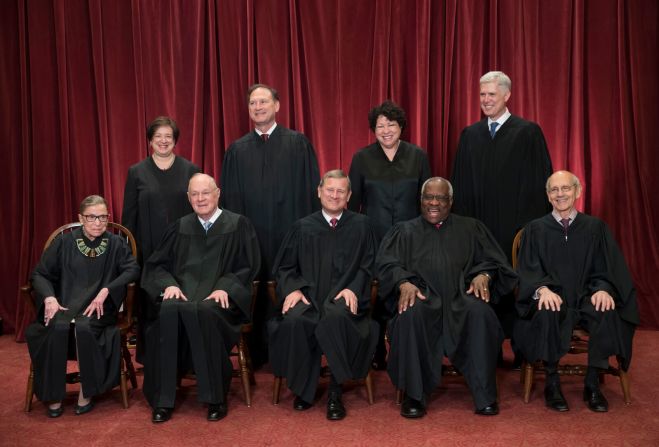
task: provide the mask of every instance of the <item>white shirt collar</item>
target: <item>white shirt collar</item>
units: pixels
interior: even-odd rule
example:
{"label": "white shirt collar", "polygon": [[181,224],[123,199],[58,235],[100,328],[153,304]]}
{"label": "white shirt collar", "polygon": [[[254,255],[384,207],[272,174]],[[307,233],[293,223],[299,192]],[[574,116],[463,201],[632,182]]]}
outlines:
{"label": "white shirt collar", "polygon": [[336,218],[339,221],[342,216],[343,212],[338,216],[335,217],[331,216],[325,212],[324,208],[323,210],[321,210],[323,216],[329,225],[331,225],[330,221],[332,218]]}
{"label": "white shirt collar", "polygon": [[[571,225],[574,221],[578,214],[577,209],[573,208],[568,216],[570,220],[569,225]],[[552,210],[552,213],[551,213],[555,220],[559,223],[561,223],[562,218],[558,212],[555,211],[557,210]]]}
{"label": "white shirt collar", "polygon": [[[268,136],[271,136],[277,125],[277,123],[275,122],[268,131],[265,132]],[[255,128],[256,133],[260,136],[264,133],[264,132],[262,132],[258,129]]]}
{"label": "white shirt collar", "polygon": [[[214,224],[221,214],[222,210],[218,207],[215,211],[214,213],[208,221]],[[197,216],[200,223],[203,225],[206,221],[205,221],[198,216]]]}
{"label": "white shirt collar", "polygon": [[507,108],[503,115],[498,118],[497,120],[492,120],[489,116],[488,119],[488,129],[490,128],[492,123],[496,122],[499,124],[495,130],[495,132],[497,132],[507,120],[509,118],[510,118],[511,114]]}

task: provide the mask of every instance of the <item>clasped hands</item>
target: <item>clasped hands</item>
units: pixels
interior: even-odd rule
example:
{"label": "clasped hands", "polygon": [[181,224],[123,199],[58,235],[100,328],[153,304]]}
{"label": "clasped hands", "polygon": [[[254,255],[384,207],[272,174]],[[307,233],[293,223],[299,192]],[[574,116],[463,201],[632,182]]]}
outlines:
{"label": "clasped hands", "polygon": [[[287,295],[282,306],[282,314],[285,314],[299,302],[301,301],[305,304],[309,305],[310,303],[303,293],[298,289]],[[354,292],[347,288],[340,291],[333,299],[336,300],[344,298],[347,307],[349,308],[350,312],[356,315],[358,308],[358,301]]]}
{"label": "clasped hands", "polygon": [[[547,310],[560,311],[560,307],[563,302],[562,298],[547,287],[543,286],[538,289],[538,310],[542,310],[544,308]],[[615,301],[609,293],[603,290],[599,290],[591,296],[591,302],[595,308],[596,311],[602,311],[602,312],[615,309]]]}
{"label": "clasped hands", "polygon": [[[229,309],[229,297],[227,292],[223,290],[215,290],[203,300],[213,300],[220,305],[221,308],[225,309]],[[188,301],[187,297],[182,292],[179,287],[175,286],[170,286],[165,289],[163,296],[163,300],[174,299],[179,299],[183,301]]]}

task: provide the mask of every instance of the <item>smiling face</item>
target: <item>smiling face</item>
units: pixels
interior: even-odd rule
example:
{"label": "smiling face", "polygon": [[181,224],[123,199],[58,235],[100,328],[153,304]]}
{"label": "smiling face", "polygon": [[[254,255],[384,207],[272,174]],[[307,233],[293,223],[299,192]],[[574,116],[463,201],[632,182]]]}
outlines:
{"label": "smiling face", "polygon": [[318,196],[320,199],[323,210],[328,214],[332,216],[338,216],[343,212],[351,195],[348,178],[335,178],[329,177],[324,180],[323,185],[318,187]]}
{"label": "smiling face", "polygon": [[422,193],[421,198],[421,212],[424,219],[433,225],[446,220],[450,212],[453,201],[449,191],[449,185],[445,181],[439,180],[428,182]]}
{"label": "smiling face", "polygon": [[558,171],[549,178],[547,186],[547,196],[554,210],[563,217],[566,217],[573,211],[576,200],[581,196],[581,187],[576,183],[572,174],[564,171]]}
{"label": "smiling face", "polygon": [[274,99],[271,91],[265,88],[257,88],[250,94],[248,106],[250,118],[258,129],[264,131],[268,130],[275,122],[276,113],[279,111],[280,105],[279,101]]}
{"label": "smiling face", "polygon": [[391,121],[383,115],[380,115],[377,120],[374,132],[377,140],[383,149],[393,149],[397,147],[400,137],[402,129],[397,121]]}
{"label": "smiling face", "polygon": [[[90,205],[84,209],[83,214],[78,215],[80,223],[82,224],[84,232],[90,240],[92,240],[102,235],[105,231],[107,227],[108,212],[107,208],[104,204]],[[102,223],[101,219],[106,220]],[[88,221],[89,219],[93,221]]]}
{"label": "smiling face", "polygon": [[191,178],[188,188],[188,199],[194,211],[202,220],[207,221],[214,213],[218,206],[220,195],[220,191],[211,176],[204,175],[196,175]]}
{"label": "smiling face", "polygon": [[486,116],[493,120],[496,120],[505,113],[507,100],[510,98],[510,91],[500,86],[495,82],[488,82],[480,84],[480,100],[481,108],[485,116]]}
{"label": "smiling face", "polygon": [[153,150],[154,155],[165,158],[171,155],[176,144],[174,140],[174,134],[173,129],[169,126],[161,126],[156,129],[150,141],[150,145]]}

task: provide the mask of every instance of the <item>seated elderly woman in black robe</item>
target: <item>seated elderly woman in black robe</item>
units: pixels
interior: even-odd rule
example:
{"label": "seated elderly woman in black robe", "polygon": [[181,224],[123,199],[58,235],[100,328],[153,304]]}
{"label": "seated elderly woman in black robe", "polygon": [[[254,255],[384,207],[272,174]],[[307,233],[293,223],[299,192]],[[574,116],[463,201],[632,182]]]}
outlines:
{"label": "seated elderly woman in black robe", "polygon": [[44,253],[31,278],[36,300],[37,320],[26,329],[26,337],[34,371],[34,391],[40,401],[49,402],[47,413],[49,417],[59,417],[63,411],[62,403],[66,390],[66,371],[69,346],[74,346],[79,366],[81,386],[75,411],[77,415],[89,412],[93,407],[92,397],[116,386],[119,382],[120,350],[120,335],[116,324],[118,311],[124,298],[127,284],[139,277],[139,268],[125,240],[106,231],[109,216],[105,199],[95,194],[82,200],[79,217],[82,227],[56,237]]}

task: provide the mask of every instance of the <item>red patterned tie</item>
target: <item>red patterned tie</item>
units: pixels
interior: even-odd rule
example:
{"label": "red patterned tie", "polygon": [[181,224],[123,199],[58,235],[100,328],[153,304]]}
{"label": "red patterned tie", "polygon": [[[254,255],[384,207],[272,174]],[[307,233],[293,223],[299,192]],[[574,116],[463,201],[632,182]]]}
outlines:
{"label": "red patterned tie", "polygon": [[443,223],[444,222],[438,222],[440,223],[436,223],[435,226],[438,230],[439,229],[442,227]]}
{"label": "red patterned tie", "polygon": [[338,223],[338,219],[336,218],[331,218],[330,221],[330,225],[332,229],[335,229]]}
{"label": "red patterned tie", "polygon": [[270,136],[266,133],[262,133],[264,134],[261,134],[261,137],[264,142],[267,142],[269,137]]}

